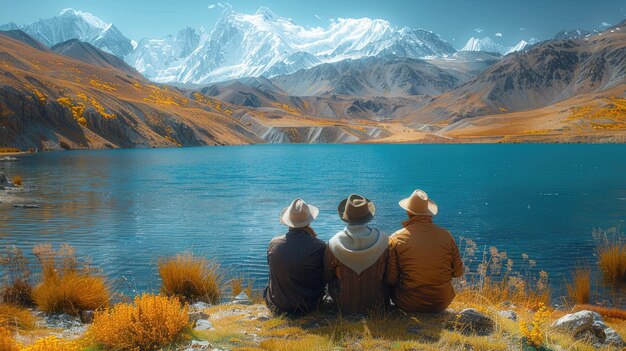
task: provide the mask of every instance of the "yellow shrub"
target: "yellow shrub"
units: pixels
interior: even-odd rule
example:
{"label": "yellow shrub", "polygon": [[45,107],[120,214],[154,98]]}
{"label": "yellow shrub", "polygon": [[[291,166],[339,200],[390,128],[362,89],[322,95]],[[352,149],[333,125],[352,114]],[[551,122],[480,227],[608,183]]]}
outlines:
{"label": "yellow shrub", "polygon": [[20,346],[16,341],[13,336],[13,332],[10,330],[3,327],[0,327],[0,351],[18,351],[20,350]]}
{"label": "yellow shrub", "polygon": [[73,118],[80,124],[84,126],[87,124],[86,119],[82,116],[85,108],[84,104],[79,102],[74,105],[69,98],[62,97],[64,98],[58,98],[57,101],[62,105],[68,108],[72,114]]}
{"label": "yellow shrub", "polygon": [[4,326],[9,327],[16,327],[24,329],[29,329],[35,327],[35,319],[31,312],[24,308],[17,306],[4,303],[0,303],[0,327]]}
{"label": "yellow shrub", "polygon": [[187,308],[177,298],[145,294],[135,298],[134,305],[121,303],[108,310],[95,312],[93,323],[89,331],[94,340],[106,347],[117,350],[137,350],[141,351],[154,350],[176,341],[188,323]]}
{"label": "yellow shrub", "polygon": [[107,306],[109,299],[109,291],[105,279],[99,275],[95,275],[89,267],[79,267],[79,263],[74,256],[73,248],[66,244],[58,251],[54,251],[50,244],[36,246],[33,250],[41,266],[42,280],[33,290],[33,300],[40,310],[47,313],[65,313],[75,315],[84,310],[94,310]]}
{"label": "yellow shrub", "polygon": [[293,339],[273,338],[261,341],[260,346],[263,350],[280,351],[294,351],[292,350],[305,351],[309,350],[312,351],[333,350],[333,346],[330,340],[321,336],[315,335],[307,335],[299,339]]}
{"label": "yellow shrub", "polygon": [[527,344],[532,346],[537,347],[544,345],[546,338],[546,324],[550,315],[546,307],[542,305],[537,312],[534,313],[530,328],[524,320],[520,320],[520,329],[522,336]]}
{"label": "yellow shrub", "polygon": [[221,279],[221,275],[217,264],[203,258],[195,257],[191,254],[182,254],[175,257],[159,260],[158,265],[159,272],[162,282],[162,291],[166,294],[172,296],[178,296],[186,299],[192,301],[200,300],[212,303],[218,303],[221,295],[220,283]]}
{"label": "yellow shrub", "polygon": [[80,351],[81,349],[79,345],[75,342],[62,339],[55,336],[52,336],[44,338],[38,340],[33,344],[26,347],[20,349],[20,351]]}
{"label": "yellow shrub", "polygon": [[5,276],[6,280],[5,284],[0,290],[0,298],[2,302],[23,306],[33,306],[32,295],[32,287],[30,278],[31,274],[30,267],[30,262],[27,257],[23,254],[23,251],[15,246],[9,246],[0,253],[0,265]]}

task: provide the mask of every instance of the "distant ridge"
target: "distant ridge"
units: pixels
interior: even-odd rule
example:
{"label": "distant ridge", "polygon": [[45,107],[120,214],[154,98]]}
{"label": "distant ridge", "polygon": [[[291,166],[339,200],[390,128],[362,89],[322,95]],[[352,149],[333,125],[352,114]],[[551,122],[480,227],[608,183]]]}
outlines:
{"label": "distant ridge", "polygon": [[0,31],[0,34],[19,41],[28,45],[40,51],[46,52],[51,50],[42,43],[29,35],[23,31],[18,29],[13,29],[15,30]]}
{"label": "distant ridge", "polygon": [[59,54],[79,60],[86,63],[102,67],[108,67],[121,70],[131,75],[140,76],[139,72],[114,55],[105,52],[88,43],[75,39],[70,39],[70,40],[57,44],[51,47],[52,50]]}

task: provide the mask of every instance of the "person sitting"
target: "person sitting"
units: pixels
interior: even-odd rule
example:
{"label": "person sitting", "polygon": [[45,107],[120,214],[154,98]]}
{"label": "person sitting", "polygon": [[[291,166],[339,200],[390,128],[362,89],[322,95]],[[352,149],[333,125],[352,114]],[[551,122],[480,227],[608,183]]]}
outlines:
{"label": "person sitting", "polygon": [[324,291],[323,270],[323,260],[326,244],[321,240],[317,239],[316,234],[310,226],[311,222],[318,216],[319,211],[317,207],[306,204],[302,199],[295,199],[288,208],[283,209],[280,215],[280,222],[289,227],[288,232],[271,240],[267,252],[267,256],[269,267],[269,281],[263,295],[268,306],[274,313],[295,314],[311,312],[316,309],[323,296]]}
{"label": "person sitting", "polygon": [[421,190],[415,190],[410,197],[402,200],[399,204],[408,214],[409,219],[402,223],[403,228],[394,233],[390,239],[390,245],[385,281],[392,286],[391,298],[395,305],[407,313],[419,312],[436,313],[446,309],[455,297],[451,279],[462,275],[464,270],[458,247],[452,235],[445,229],[433,223],[433,218],[438,212],[438,207],[434,201],[430,200],[427,194]]}
{"label": "person sitting", "polygon": [[388,290],[383,281],[387,257],[388,245],[388,236],[378,230],[367,225],[375,216],[375,206],[371,201],[359,195],[353,194],[339,203],[338,210],[339,217],[348,224],[343,230],[339,232],[330,239],[324,258],[324,275],[327,282],[329,294],[342,312],[351,313],[365,313],[373,309],[383,308],[387,305],[388,297]]}

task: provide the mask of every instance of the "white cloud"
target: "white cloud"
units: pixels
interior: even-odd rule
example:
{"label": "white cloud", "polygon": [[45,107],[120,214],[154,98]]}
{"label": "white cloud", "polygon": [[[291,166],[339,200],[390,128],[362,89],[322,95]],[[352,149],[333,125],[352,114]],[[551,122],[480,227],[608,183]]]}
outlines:
{"label": "white cloud", "polygon": [[216,6],[216,4],[209,4],[208,7],[209,10],[214,9]]}
{"label": "white cloud", "polygon": [[604,21],[602,23],[601,21],[600,27],[607,28],[605,27],[609,27],[612,26],[608,23]]}
{"label": "white cloud", "polygon": [[316,14],[315,13],[314,17],[319,20],[322,20],[322,17]]}
{"label": "white cloud", "polygon": [[474,31],[480,34],[481,33],[485,30],[481,28],[475,28]]}
{"label": "white cloud", "polygon": [[527,30],[523,27],[518,29],[521,31],[523,31]]}
{"label": "white cloud", "polygon": [[498,32],[494,34],[496,35],[494,36],[498,37],[502,37],[504,35],[500,32]]}

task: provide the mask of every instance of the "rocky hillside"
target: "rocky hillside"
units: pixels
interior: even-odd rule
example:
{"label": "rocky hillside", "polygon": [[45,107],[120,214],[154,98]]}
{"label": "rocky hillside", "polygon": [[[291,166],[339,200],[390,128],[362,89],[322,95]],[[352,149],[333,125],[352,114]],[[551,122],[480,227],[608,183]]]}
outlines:
{"label": "rocky hillside", "polygon": [[436,66],[423,60],[393,56],[371,57],[355,60],[347,60],[330,64],[324,64],[305,70],[301,70],[292,74],[272,78],[272,82],[283,90],[292,95],[299,96],[344,95],[361,97],[366,96],[410,96],[423,95],[434,96],[457,87],[461,82],[459,78]]}
{"label": "rocky hillside", "polygon": [[6,34],[0,32],[0,146],[43,149],[108,147],[136,147],[256,143],[262,141],[231,116],[233,108],[214,100],[200,102],[189,99],[176,89],[151,83],[122,62],[88,44],[72,41],[54,47],[60,54],[44,49],[35,39],[20,31],[14,31]]}
{"label": "rocky hillside", "polygon": [[626,83],[626,33],[619,29],[612,29],[596,35],[572,40],[555,40],[542,43],[527,51],[508,55],[476,77],[458,88],[443,94],[413,114],[409,120],[417,121],[458,120],[463,118],[515,111],[530,110],[549,106],[576,96],[593,93],[600,93]]}

